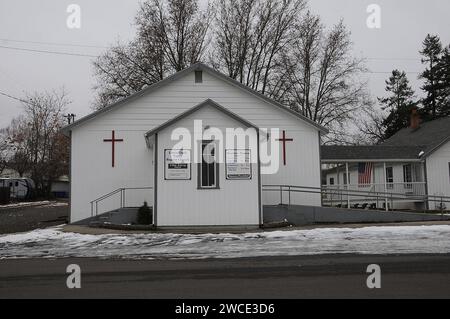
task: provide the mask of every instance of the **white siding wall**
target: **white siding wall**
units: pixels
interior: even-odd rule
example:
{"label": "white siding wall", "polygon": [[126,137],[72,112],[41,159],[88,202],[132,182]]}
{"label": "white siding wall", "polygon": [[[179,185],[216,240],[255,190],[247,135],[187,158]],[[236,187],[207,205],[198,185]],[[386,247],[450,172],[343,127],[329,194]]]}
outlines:
{"label": "white siding wall", "polygon": [[[71,222],[77,221],[90,216],[89,202],[120,187],[153,186],[152,153],[146,147],[143,134],[209,98],[227,108],[260,128],[277,128],[287,131],[287,135],[295,140],[287,145],[287,167],[282,167],[278,175],[263,176],[262,184],[289,184],[307,186],[320,186],[319,149],[318,130],[307,123],[302,121],[243,90],[223,81],[208,73],[203,73],[203,83],[198,84],[194,83],[194,72],[191,73],[145,95],[130,101],[125,105],[102,114],[74,129],[72,137],[72,181]],[[125,139],[124,143],[118,143],[116,149],[116,169],[111,169],[111,143],[104,143],[103,138],[110,138],[112,129],[116,131],[116,137]],[[304,195],[299,198],[299,203],[320,205],[320,195]],[[263,194],[267,203],[268,194]]]}
{"label": "white siding wall", "polygon": [[[320,155],[319,136],[317,131],[308,131],[292,130],[286,129],[286,138],[293,138],[293,142],[286,142],[286,166],[283,165],[282,154],[282,145],[279,143],[280,164],[278,173],[271,175],[262,175],[262,185],[288,185],[320,188],[321,181],[320,172]],[[291,204],[321,206],[321,198],[320,194],[304,193],[299,193],[291,192]],[[263,203],[267,205],[280,204],[280,196],[279,192],[263,192]],[[283,195],[283,202],[285,205],[288,201],[288,194],[286,191]]]}
{"label": "white siding wall", "polygon": [[[428,195],[435,195],[450,196],[450,179],[449,175],[450,151],[450,141],[445,144],[427,158],[426,165],[427,170],[428,188]],[[437,203],[433,202],[429,202],[429,209],[435,209]],[[450,204],[446,203],[447,208],[449,208]]]}
{"label": "white siding wall", "polygon": [[[103,139],[111,139],[111,131],[95,130],[75,130],[72,135],[71,188],[71,222],[77,221],[90,217],[90,202],[119,188],[136,187],[153,187],[153,154],[147,147],[142,132],[127,131],[122,128],[118,128],[115,133],[117,138],[125,139],[123,143],[116,143],[115,160],[115,168],[112,168],[112,158],[111,143],[104,143]],[[149,191],[135,191],[128,193],[126,206],[140,206],[144,200],[153,203],[153,193]],[[118,195],[99,203],[99,214],[118,208],[120,203],[120,196]]]}
{"label": "white siding wall", "polygon": [[[192,133],[194,119],[202,119],[205,124],[221,129],[243,127],[240,123],[232,119],[215,109],[206,106],[193,114],[158,133],[158,175],[157,200],[157,223],[159,227],[176,226],[216,226],[259,225],[258,169],[256,164],[252,164],[252,180],[226,180],[224,164],[219,164],[219,185],[220,189],[198,190],[198,168],[196,163],[192,164],[191,181],[164,180],[164,150],[172,148],[177,143],[171,140],[172,129],[178,127],[188,128]],[[190,154],[194,157],[194,146]],[[251,152],[258,152],[255,147]],[[226,144],[224,143],[223,152]]]}

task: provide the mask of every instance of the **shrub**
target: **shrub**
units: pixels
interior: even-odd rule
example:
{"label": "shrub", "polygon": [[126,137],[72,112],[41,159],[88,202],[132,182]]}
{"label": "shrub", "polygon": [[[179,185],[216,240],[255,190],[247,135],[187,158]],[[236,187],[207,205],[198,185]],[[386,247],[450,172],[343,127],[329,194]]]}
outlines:
{"label": "shrub", "polygon": [[152,223],[153,216],[152,209],[148,206],[147,202],[144,202],[144,205],[139,208],[138,213],[138,224],[141,225],[151,225]]}

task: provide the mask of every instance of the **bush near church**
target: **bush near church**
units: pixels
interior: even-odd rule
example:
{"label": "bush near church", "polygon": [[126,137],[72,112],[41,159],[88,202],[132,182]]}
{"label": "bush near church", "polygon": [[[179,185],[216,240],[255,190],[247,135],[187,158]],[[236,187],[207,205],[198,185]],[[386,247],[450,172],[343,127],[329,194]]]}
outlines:
{"label": "bush near church", "polygon": [[147,202],[144,202],[144,205],[139,208],[138,213],[138,224],[141,225],[151,225],[152,223],[153,216],[152,209],[148,206]]}

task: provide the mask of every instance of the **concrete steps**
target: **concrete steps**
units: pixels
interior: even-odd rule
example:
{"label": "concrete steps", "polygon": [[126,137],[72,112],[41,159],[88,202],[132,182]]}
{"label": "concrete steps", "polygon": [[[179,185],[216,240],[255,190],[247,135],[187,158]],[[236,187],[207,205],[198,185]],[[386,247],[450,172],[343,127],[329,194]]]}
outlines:
{"label": "concrete steps", "polygon": [[126,208],[121,208],[104,213],[97,216],[91,217],[84,220],[73,223],[75,225],[86,225],[93,226],[107,223],[110,224],[124,225],[128,224],[132,224],[136,222],[137,218],[138,211],[139,207],[124,207]]}

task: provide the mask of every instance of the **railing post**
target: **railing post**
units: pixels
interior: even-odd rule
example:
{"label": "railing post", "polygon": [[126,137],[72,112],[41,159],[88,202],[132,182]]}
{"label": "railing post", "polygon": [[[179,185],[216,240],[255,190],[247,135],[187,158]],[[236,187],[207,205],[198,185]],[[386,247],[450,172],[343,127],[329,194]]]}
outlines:
{"label": "railing post", "polygon": [[390,198],[391,196],[391,209],[393,212],[393,195],[391,192],[390,196],[391,194]]}
{"label": "railing post", "polygon": [[284,186],[280,185],[280,205],[283,205],[283,191],[282,187]]}
{"label": "railing post", "polygon": [[347,161],[346,163],[346,172],[347,188],[347,209],[350,209],[350,195],[349,190],[350,192],[351,183],[349,173],[349,166]]}
{"label": "railing post", "polygon": [[331,187],[327,187],[326,195],[328,200],[329,200],[330,204],[331,207],[332,205],[332,201],[333,197],[332,195],[332,191]]}
{"label": "railing post", "polygon": [[376,192],[376,207],[378,207],[379,202],[378,198],[379,200],[379,194],[380,193]]}
{"label": "railing post", "polygon": [[291,206],[291,186],[288,186],[288,205]]}
{"label": "railing post", "polygon": [[124,208],[125,207],[126,199],[125,194],[126,190],[124,187],[123,192],[123,200],[122,207],[120,208]]}

